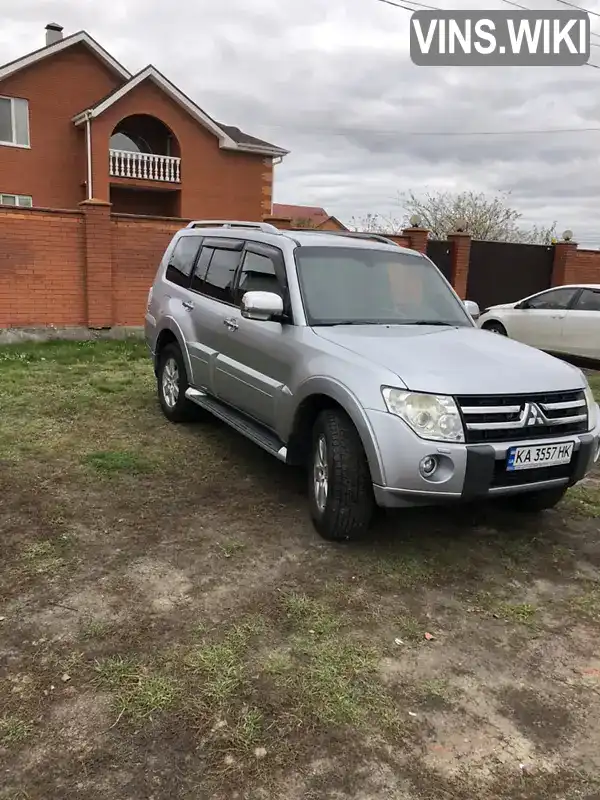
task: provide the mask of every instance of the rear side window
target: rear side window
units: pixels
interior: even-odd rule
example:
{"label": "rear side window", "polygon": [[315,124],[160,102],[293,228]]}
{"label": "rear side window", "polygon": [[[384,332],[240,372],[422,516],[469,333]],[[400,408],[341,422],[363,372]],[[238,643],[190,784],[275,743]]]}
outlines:
{"label": "rear side window", "polygon": [[575,306],[575,310],[596,311],[600,311],[600,290],[583,289],[581,294]]}
{"label": "rear side window", "polygon": [[188,287],[190,282],[190,278],[202,239],[197,236],[183,236],[178,240],[172,253],[168,264],[165,277],[168,281],[184,287]]}
{"label": "rear side window", "polygon": [[203,294],[225,303],[233,304],[233,286],[235,274],[241,257],[241,252],[237,250],[215,248],[206,273],[197,290]]}
{"label": "rear side window", "polygon": [[532,309],[543,310],[563,310],[567,308],[574,296],[577,290],[572,288],[561,288],[549,291],[530,299],[527,303],[527,306]]}

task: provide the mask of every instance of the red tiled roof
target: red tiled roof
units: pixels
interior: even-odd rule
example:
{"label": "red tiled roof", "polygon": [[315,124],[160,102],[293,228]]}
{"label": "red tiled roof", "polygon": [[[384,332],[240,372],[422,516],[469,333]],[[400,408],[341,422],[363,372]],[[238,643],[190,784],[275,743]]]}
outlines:
{"label": "red tiled roof", "polygon": [[273,216],[277,217],[290,218],[295,222],[302,220],[310,221],[313,225],[318,225],[323,223],[331,217],[323,208],[307,206],[297,205],[280,204],[274,203],[272,210]]}

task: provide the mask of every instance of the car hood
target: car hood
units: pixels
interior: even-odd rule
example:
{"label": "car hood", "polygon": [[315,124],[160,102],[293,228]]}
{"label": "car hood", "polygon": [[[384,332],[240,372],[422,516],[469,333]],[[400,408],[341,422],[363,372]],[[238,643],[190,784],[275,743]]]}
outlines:
{"label": "car hood", "polygon": [[579,369],[539,350],[487,331],[476,328],[458,328],[423,326],[367,326],[353,326],[317,327],[313,329],[317,335],[395,373],[408,389],[443,394],[499,394],[562,391],[585,386],[582,373]]}
{"label": "car hood", "polygon": [[508,303],[498,304],[491,306],[486,307],[485,313],[499,309],[509,309],[514,308],[519,300],[514,302]]}

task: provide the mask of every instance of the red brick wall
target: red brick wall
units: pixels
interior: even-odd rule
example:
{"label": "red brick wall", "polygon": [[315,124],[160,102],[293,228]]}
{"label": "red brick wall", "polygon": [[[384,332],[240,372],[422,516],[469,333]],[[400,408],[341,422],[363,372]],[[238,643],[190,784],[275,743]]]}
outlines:
{"label": "red brick wall", "polygon": [[85,109],[120,85],[121,79],[109,70],[83,45],[76,45],[54,56],[20,71],[0,82],[0,95],[25,98],[29,101],[30,137],[30,149],[0,146],[0,192],[31,195],[35,206],[42,207],[76,209],[79,202],[85,199],[85,133],[72,124],[72,117]]}
{"label": "red brick wall", "polygon": [[19,209],[0,207],[0,327],[59,326],[73,326],[86,324],[85,295],[84,221],[81,212]]}
{"label": "red brick wall", "polygon": [[[0,327],[82,326],[99,327],[143,325],[147,295],[165,248],[175,232],[186,224],[187,220],[112,214],[108,203],[82,203],[78,211],[0,207]],[[575,250],[573,245],[566,260],[564,282],[600,283],[600,251]],[[467,278],[469,236],[456,234],[449,237],[453,244],[453,270],[455,287],[463,298]],[[408,244],[406,237],[392,236],[400,244]]]}
{"label": "red brick wall", "polygon": [[272,177],[272,160],[260,155],[220,149],[218,138],[197,122],[150,80],[146,80],[92,122],[93,164],[93,196],[100,199],[109,199],[108,153],[110,137],[118,122],[130,115],[145,114],[156,116],[171,130],[179,145],[181,156],[181,216],[189,218],[261,220],[269,198],[268,184]]}
{"label": "red brick wall", "polygon": [[600,284],[600,251],[582,250],[577,249],[573,264],[569,264],[569,268],[566,276],[566,281],[570,283],[593,283]]}
{"label": "red brick wall", "polygon": [[388,238],[395,242],[397,244],[403,247],[411,248],[411,240],[409,237],[392,234],[383,234]]}
{"label": "red brick wall", "polygon": [[113,298],[114,325],[143,326],[148,292],[153,282],[162,255],[174,233],[187,223],[183,221],[175,221],[147,218],[135,218],[117,215],[111,215],[112,235]]}

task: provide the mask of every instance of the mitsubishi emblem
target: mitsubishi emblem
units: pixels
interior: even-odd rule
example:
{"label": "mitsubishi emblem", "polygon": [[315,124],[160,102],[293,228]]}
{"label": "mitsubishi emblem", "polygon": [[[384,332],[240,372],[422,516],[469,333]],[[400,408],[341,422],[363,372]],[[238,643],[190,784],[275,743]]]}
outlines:
{"label": "mitsubishi emblem", "polygon": [[537,405],[534,403],[525,403],[524,412],[523,417],[526,419],[525,426],[544,425],[545,421],[541,412]]}

